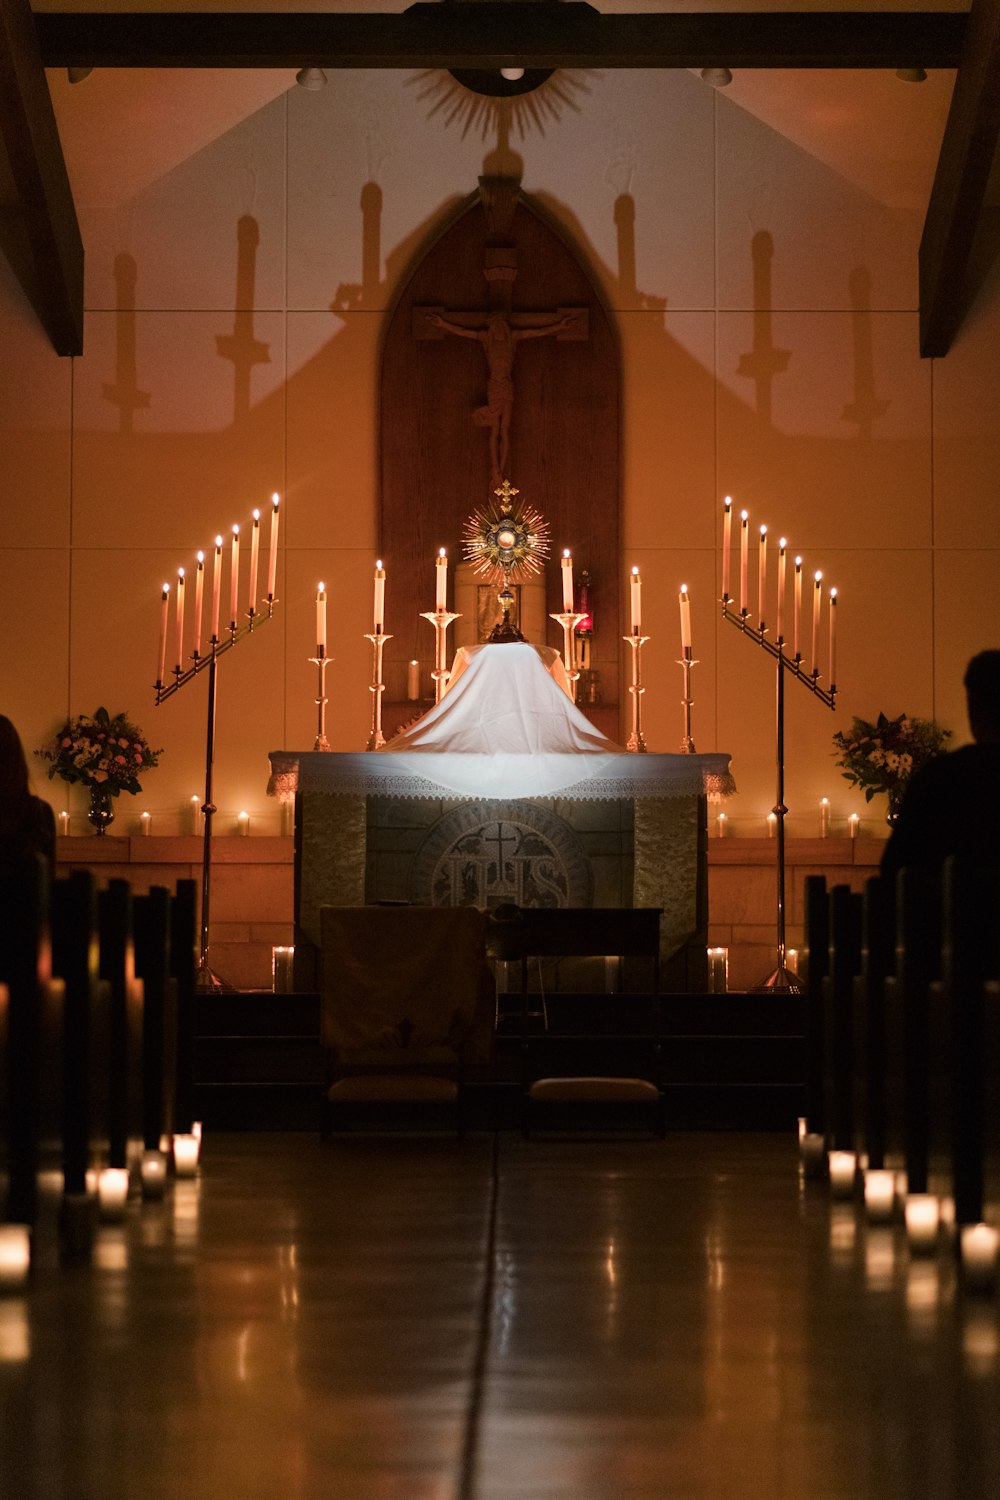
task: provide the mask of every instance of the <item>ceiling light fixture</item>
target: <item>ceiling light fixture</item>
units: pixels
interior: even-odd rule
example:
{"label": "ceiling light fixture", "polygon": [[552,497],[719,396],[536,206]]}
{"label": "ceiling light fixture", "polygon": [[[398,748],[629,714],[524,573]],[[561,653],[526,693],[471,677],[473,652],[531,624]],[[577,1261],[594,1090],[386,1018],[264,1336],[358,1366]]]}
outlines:
{"label": "ceiling light fixture", "polygon": [[522,67],[505,67],[500,70],[502,78],[508,81],[513,82],[519,81],[524,77],[525,69]]}
{"label": "ceiling light fixture", "polygon": [[722,66],[720,67],[706,67],[702,69],[700,74],[702,81],[714,88],[720,88],[727,87],[732,81],[733,76],[728,67]]}
{"label": "ceiling light fixture", "polygon": [[920,67],[911,67],[909,68],[900,68],[896,70],[896,77],[903,81],[913,83],[921,83],[926,81],[927,75],[925,70]]}
{"label": "ceiling light fixture", "polygon": [[317,91],[325,87],[327,82],[327,77],[323,69],[312,67],[304,67],[297,72],[295,79],[297,85],[307,90]]}

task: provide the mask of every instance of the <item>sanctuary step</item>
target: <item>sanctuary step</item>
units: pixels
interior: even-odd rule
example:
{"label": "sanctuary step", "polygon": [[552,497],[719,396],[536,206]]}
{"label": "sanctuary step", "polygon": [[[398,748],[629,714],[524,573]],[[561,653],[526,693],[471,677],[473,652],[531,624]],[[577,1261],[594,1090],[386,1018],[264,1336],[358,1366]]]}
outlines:
{"label": "sanctuary step", "polygon": [[[661,1070],[668,1126],[677,1129],[790,1129],[801,1112],[804,1071],[804,1010],[801,996],[732,993],[727,995],[661,995]],[[207,1128],[231,1130],[318,1130],[323,1063],[319,1040],[321,1004],[316,993],[274,994],[267,990],[198,996],[195,1070],[197,1113]],[[653,1011],[649,995],[593,994],[546,996],[546,1017],[529,1015],[531,1074],[644,1073],[651,1062]],[[522,1066],[521,995],[505,994],[500,999],[493,1079],[471,1087],[467,1117],[470,1129],[516,1127]],[[529,994],[529,1011],[539,1010],[539,996]]]}

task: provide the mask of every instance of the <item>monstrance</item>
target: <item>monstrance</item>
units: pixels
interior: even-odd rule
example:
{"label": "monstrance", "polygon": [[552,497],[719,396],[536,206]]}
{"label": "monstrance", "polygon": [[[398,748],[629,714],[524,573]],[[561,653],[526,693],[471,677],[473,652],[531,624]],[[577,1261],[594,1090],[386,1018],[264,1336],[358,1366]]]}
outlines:
{"label": "monstrance", "polygon": [[497,503],[475,512],[466,520],[463,542],[465,555],[477,575],[488,582],[502,585],[498,597],[501,608],[501,619],[490,634],[489,641],[495,643],[522,641],[524,637],[509,619],[514,600],[510,585],[512,580],[529,577],[540,572],[549,552],[548,525],[540,513],[531,506],[514,504],[519,491],[505,479],[494,492]]}

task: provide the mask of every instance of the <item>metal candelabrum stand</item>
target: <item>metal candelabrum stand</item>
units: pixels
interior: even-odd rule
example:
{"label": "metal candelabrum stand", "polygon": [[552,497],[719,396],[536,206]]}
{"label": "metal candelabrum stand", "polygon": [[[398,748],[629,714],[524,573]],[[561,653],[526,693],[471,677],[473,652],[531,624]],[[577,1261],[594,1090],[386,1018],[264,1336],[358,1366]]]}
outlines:
{"label": "metal candelabrum stand", "polygon": [[315,700],[317,707],[317,735],[312,749],[317,752],[325,752],[331,750],[326,733],[326,709],[328,701],[325,690],[325,676],[327,667],[332,659],[327,656],[324,648],[320,645],[317,656],[308,659],[318,668],[318,695]]}
{"label": "metal candelabrum stand", "polygon": [[385,633],[378,628],[372,633],[365,634],[365,638],[373,643],[373,678],[369,689],[373,696],[372,707],[372,728],[366,748],[370,751],[379,749],[385,742],[381,724],[382,695],[386,686],[382,678],[383,667],[383,652],[385,643],[393,637]]}
{"label": "metal candelabrum stand", "polygon": [[784,802],[784,691],[785,673],[789,674],[831,710],[835,707],[836,684],[832,682],[827,690],[820,686],[818,666],[808,672],[803,666],[801,653],[786,654],[784,637],[779,635],[775,642],[768,639],[764,621],[757,628],[749,624],[747,610],[738,611],[731,607],[731,598],[724,594],[722,598],[723,617],[774,660],[776,669],[776,795],[774,808],[777,891],[776,931],[777,963],[775,970],[759,983],[751,987],[752,992],[776,991],[801,993],[804,987],[786,965],[786,900],[784,819],[788,810]]}
{"label": "metal candelabrum stand", "polygon": [[632,648],[632,681],[629,691],[632,696],[632,728],[626,744],[626,749],[631,752],[645,753],[647,749],[641,726],[641,698],[645,691],[641,679],[641,657],[642,647],[650,638],[637,630],[623,638]]}
{"label": "metal candelabrum stand", "polygon": [[451,674],[447,666],[447,655],[446,636],[448,628],[461,615],[442,608],[434,611],[421,612],[421,617],[429,621],[435,629],[435,665],[432,676],[435,686],[435,704],[439,703],[447,687]]}
{"label": "metal candelabrum stand", "polygon": [[566,674],[570,684],[572,701],[576,702],[580,673],[575,658],[573,633],[580,622],[588,616],[584,613],[570,612],[552,613],[549,617],[561,625],[563,632],[563,657]]}

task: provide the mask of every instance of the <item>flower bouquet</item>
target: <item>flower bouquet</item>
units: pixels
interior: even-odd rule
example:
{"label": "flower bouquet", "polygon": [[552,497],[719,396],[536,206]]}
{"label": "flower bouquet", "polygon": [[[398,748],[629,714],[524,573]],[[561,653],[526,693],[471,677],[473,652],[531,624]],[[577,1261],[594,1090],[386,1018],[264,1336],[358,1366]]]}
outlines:
{"label": "flower bouquet", "polygon": [[879,793],[887,794],[889,801],[889,820],[893,821],[911,776],[929,761],[943,752],[951,731],[943,729],[934,721],[915,718],[902,714],[892,720],[880,713],[874,723],[854,717],[850,731],[834,733],[833,740],[845,779],[862,789],[868,802]]}
{"label": "flower bouquet", "polygon": [[142,790],[138,775],[158,764],[159,750],[153,750],[139,729],[122,713],[112,717],[104,707],[99,707],[93,716],[83,715],[67,720],[53,740],[35,752],[41,759],[49,761],[49,780],[57,776],[71,784],[80,783],[91,788],[90,820],[101,834],[114,817],[110,800],[124,791],[134,794]]}

